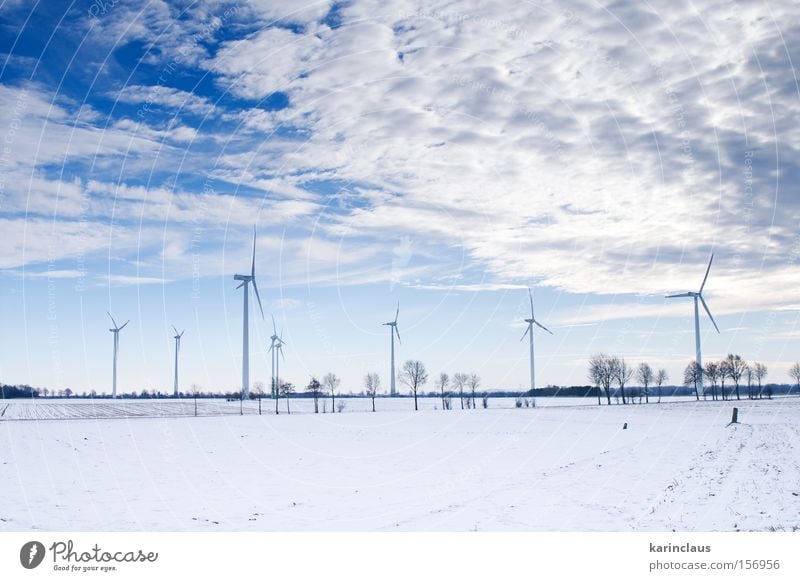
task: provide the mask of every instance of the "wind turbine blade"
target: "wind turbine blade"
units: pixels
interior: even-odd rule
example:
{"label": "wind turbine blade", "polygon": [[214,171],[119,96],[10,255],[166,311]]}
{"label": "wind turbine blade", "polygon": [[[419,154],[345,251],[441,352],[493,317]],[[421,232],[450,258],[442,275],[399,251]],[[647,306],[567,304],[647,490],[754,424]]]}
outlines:
{"label": "wind turbine blade", "polygon": [[243,287],[245,283],[243,282],[239,284],[236,288],[237,290],[242,287]]}
{"label": "wind turbine blade", "polygon": [[185,332],[185,329],[181,331],[179,335],[179,338],[181,338]]}
{"label": "wind turbine blade", "polygon": [[[285,356],[282,349],[283,348],[279,348],[279,350],[282,360],[286,361],[285,360]],[[282,347],[282,345],[280,346]]]}
{"label": "wind turbine blade", "polygon": [[253,231],[254,229],[253,246],[252,256],[251,271],[251,276],[254,280],[255,276],[255,262],[256,240],[256,228],[254,224]]}
{"label": "wind turbine blade", "polygon": [[527,327],[520,340],[520,342],[522,341],[531,330],[531,324],[529,323]]}
{"label": "wind turbine blade", "polygon": [[714,256],[713,252],[710,258],[704,278],[699,291],[701,294],[706,283]]}
{"label": "wind turbine blade", "polygon": [[529,296],[531,309],[531,317],[533,320],[534,316],[534,308],[533,304],[532,293],[530,287],[528,287]]}
{"label": "wind turbine blade", "polygon": [[551,331],[547,328],[541,324],[537,321],[534,320],[534,323],[538,326],[552,335],[553,335],[552,331]]}
{"label": "wind turbine blade", "polygon": [[703,306],[718,333],[720,333],[720,331],[703,297],[701,296],[700,295],[700,299]]}
{"label": "wind turbine blade", "polygon": [[120,330],[124,329],[125,325],[126,327],[127,325],[130,321],[129,319],[127,322],[120,327],[119,326],[119,330]]}
{"label": "wind turbine blade", "polygon": [[394,321],[395,325],[396,324],[398,319],[399,313],[399,300],[397,304],[396,315]]}
{"label": "wind turbine blade", "polygon": [[173,324],[172,327],[176,335],[180,335],[179,334],[176,327]]}
{"label": "wind turbine blade", "polygon": [[264,316],[262,305],[258,291],[257,284],[256,285],[256,280],[253,276],[252,280],[253,288],[255,292],[262,317],[263,320]]}
{"label": "wind turbine blade", "polygon": [[397,334],[398,341],[402,344],[402,343],[400,335],[399,330],[396,325],[394,325],[392,326],[393,332]]}
{"label": "wind turbine blade", "polygon": [[680,298],[689,297],[693,296],[691,294],[687,292],[688,293],[683,293],[665,296],[665,298]]}
{"label": "wind turbine blade", "polygon": [[271,315],[272,322],[273,326],[273,335],[277,335],[276,326],[275,322],[274,315]]}
{"label": "wind turbine blade", "polygon": [[110,315],[110,312],[107,311],[108,316],[111,318],[113,324],[115,329],[118,327],[118,326],[115,321],[113,317],[113,316]]}

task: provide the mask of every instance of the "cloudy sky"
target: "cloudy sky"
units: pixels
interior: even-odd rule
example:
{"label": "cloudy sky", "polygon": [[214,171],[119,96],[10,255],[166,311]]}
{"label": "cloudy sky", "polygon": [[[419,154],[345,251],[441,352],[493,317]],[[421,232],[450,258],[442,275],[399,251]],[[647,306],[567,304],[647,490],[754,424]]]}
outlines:
{"label": "cloudy sky", "polygon": [[333,369],[343,378],[343,389],[360,390],[363,373],[376,370],[388,386],[388,321],[400,301],[398,360],[421,358],[432,372],[476,371],[487,388],[516,388],[528,385],[527,347],[521,343],[529,285],[534,288],[538,318],[556,334],[537,336],[537,384],[586,384],[586,358],[602,350],[665,368],[675,380],[695,352],[691,300],[664,300],[663,294],[698,289],[710,254],[716,254],[705,294],[722,332],[702,320],[704,357],[720,357],[730,351],[767,363],[772,381],[787,381],[787,366],[800,358],[798,263],[800,256],[800,84],[800,7],[794,0],[613,2],[584,0],[526,2],[476,1],[115,1],[30,3],[5,0],[0,6],[0,317],[0,382],[77,389],[109,390],[112,341],[106,311],[132,323],[121,334],[120,389],[170,388],[173,325],[187,330],[182,343],[182,384],[233,390],[240,384],[242,297],[232,275],[249,271],[253,224],[258,230],[256,266],[266,322],[253,310],[251,378],[267,382],[272,313],[288,342],[283,376],[297,384]]}

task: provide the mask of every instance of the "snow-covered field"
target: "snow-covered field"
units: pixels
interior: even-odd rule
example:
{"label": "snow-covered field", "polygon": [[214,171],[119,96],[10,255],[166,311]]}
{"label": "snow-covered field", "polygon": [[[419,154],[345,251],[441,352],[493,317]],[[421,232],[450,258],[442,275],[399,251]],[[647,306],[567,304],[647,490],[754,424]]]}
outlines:
{"label": "snow-covered field", "polygon": [[[0,401],[0,420],[35,419],[106,418],[190,416],[195,416],[195,404],[193,399],[172,400],[168,399],[155,400],[119,399],[50,399],[44,399]],[[197,416],[259,414],[259,404],[257,400],[241,402],[218,399],[197,399]],[[388,398],[379,396],[376,400],[376,411],[413,411],[415,401],[409,397]],[[535,398],[536,406],[554,406],[597,405],[597,398]],[[372,411],[372,401],[365,397],[336,398],[337,406],[344,404],[343,413]],[[293,399],[288,403],[291,413],[313,413],[313,398]],[[515,408],[516,398],[489,397],[487,404],[489,408]],[[418,402],[419,410],[436,410],[442,408],[441,398],[419,397]],[[333,404],[330,397],[320,398],[318,404],[320,413],[333,411]],[[275,413],[275,399],[263,398],[261,404],[262,413]],[[287,413],[286,399],[278,401],[279,413]],[[475,395],[476,406],[482,408],[481,396]],[[460,409],[459,398],[452,400],[452,407]],[[533,403],[533,398],[523,398]]]}
{"label": "snow-covered field", "polygon": [[[459,531],[800,530],[800,397],[770,400],[731,402],[676,402],[629,406],[596,406],[589,400],[538,400],[536,409],[514,409],[512,400],[490,400],[489,409],[441,411],[438,400],[425,400],[421,412],[413,412],[413,400],[378,399],[379,413],[257,415],[257,403],[248,403],[248,414],[239,417],[239,402],[199,402],[218,406],[228,414],[203,417],[138,417],[127,419],[70,419],[59,421],[12,421],[20,417],[80,417],[112,405],[104,414],[119,415],[120,409],[155,416],[194,402],[11,402],[0,424],[0,530],[120,530]],[[369,408],[369,400],[347,399],[345,412]],[[727,426],[733,405],[740,407],[740,424]],[[299,410],[311,402],[290,402]]]}

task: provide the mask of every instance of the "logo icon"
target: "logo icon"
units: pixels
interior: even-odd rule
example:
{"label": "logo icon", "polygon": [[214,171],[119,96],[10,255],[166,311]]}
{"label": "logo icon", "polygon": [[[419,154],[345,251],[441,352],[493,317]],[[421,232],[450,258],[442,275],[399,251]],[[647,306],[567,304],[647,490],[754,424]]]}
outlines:
{"label": "logo icon", "polygon": [[30,541],[23,545],[20,551],[20,561],[23,567],[27,569],[33,569],[39,566],[45,557],[45,547],[41,542],[35,541]]}

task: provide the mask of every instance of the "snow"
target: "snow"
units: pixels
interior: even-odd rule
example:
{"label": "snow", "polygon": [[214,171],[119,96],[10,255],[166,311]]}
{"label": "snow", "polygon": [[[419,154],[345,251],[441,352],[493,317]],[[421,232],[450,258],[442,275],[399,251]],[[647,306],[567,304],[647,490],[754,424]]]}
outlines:
{"label": "snow", "polygon": [[[204,417],[179,417],[193,402],[76,401],[11,403],[0,421],[0,530],[136,531],[141,530],[212,531],[268,530],[291,531],[669,531],[800,530],[799,397],[769,400],[729,402],[670,401],[661,404],[600,406],[589,400],[537,400],[537,408],[516,409],[512,400],[489,399],[489,409],[442,411],[436,398],[421,400],[421,411],[413,412],[413,399],[378,399],[379,413],[282,413],[266,413],[275,402],[263,400],[265,415],[257,416],[257,403],[248,402],[248,413],[239,417],[239,402],[198,402],[220,413]],[[150,417],[16,421],[11,417],[76,417],[99,412],[110,415],[141,413]],[[370,409],[369,399],[346,399],[346,411]],[[740,408],[740,424],[727,426],[734,404]],[[294,400],[291,407],[307,412],[311,402]]]}
{"label": "snow", "polygon": [[[178,400],[166,399],[157,400],[115,399],[48,399],[14,400],[0,404],[0,420],[31,419],[106,418],[194,416],[195,402],[190,398]],[[258,414],[259,406],[257,400],[247,401],[199,398],[197,402],[197,416],[222,415]],[[414,407],[414,400],[410,397],[400,397],[396,398],[378,397],[376,401],[376,411],[411,411]],[[536,398],[536,406],[553,406],[596,405],[597,398],[552,398]],[[344,402],[344,412],[372,411],[371,399],[364,397],[336,397],[337,406]],[[313,413],[313,398],[293,399],[288,403],[292,413]],[[516,398],[504,397],[490,397],[487,404],[492,408],[514,408]],[[436,410],[442,407],[440,398],[430,397],[419,397],[418,402],[419,410]],[[275,399],[262,398],[262,413],[275,412]],[[329,396],[319,400],[319,411],[332,411],[332,404]],[[283,397],[279,403],[279,413],[286,413],[286,402]],[[475,400],[477,407],[482,407],[481,397],[476,394]],[[459,399],[455,398],[451,405],[460,409]],[[532,403],[534,398],[526,398]]]}

